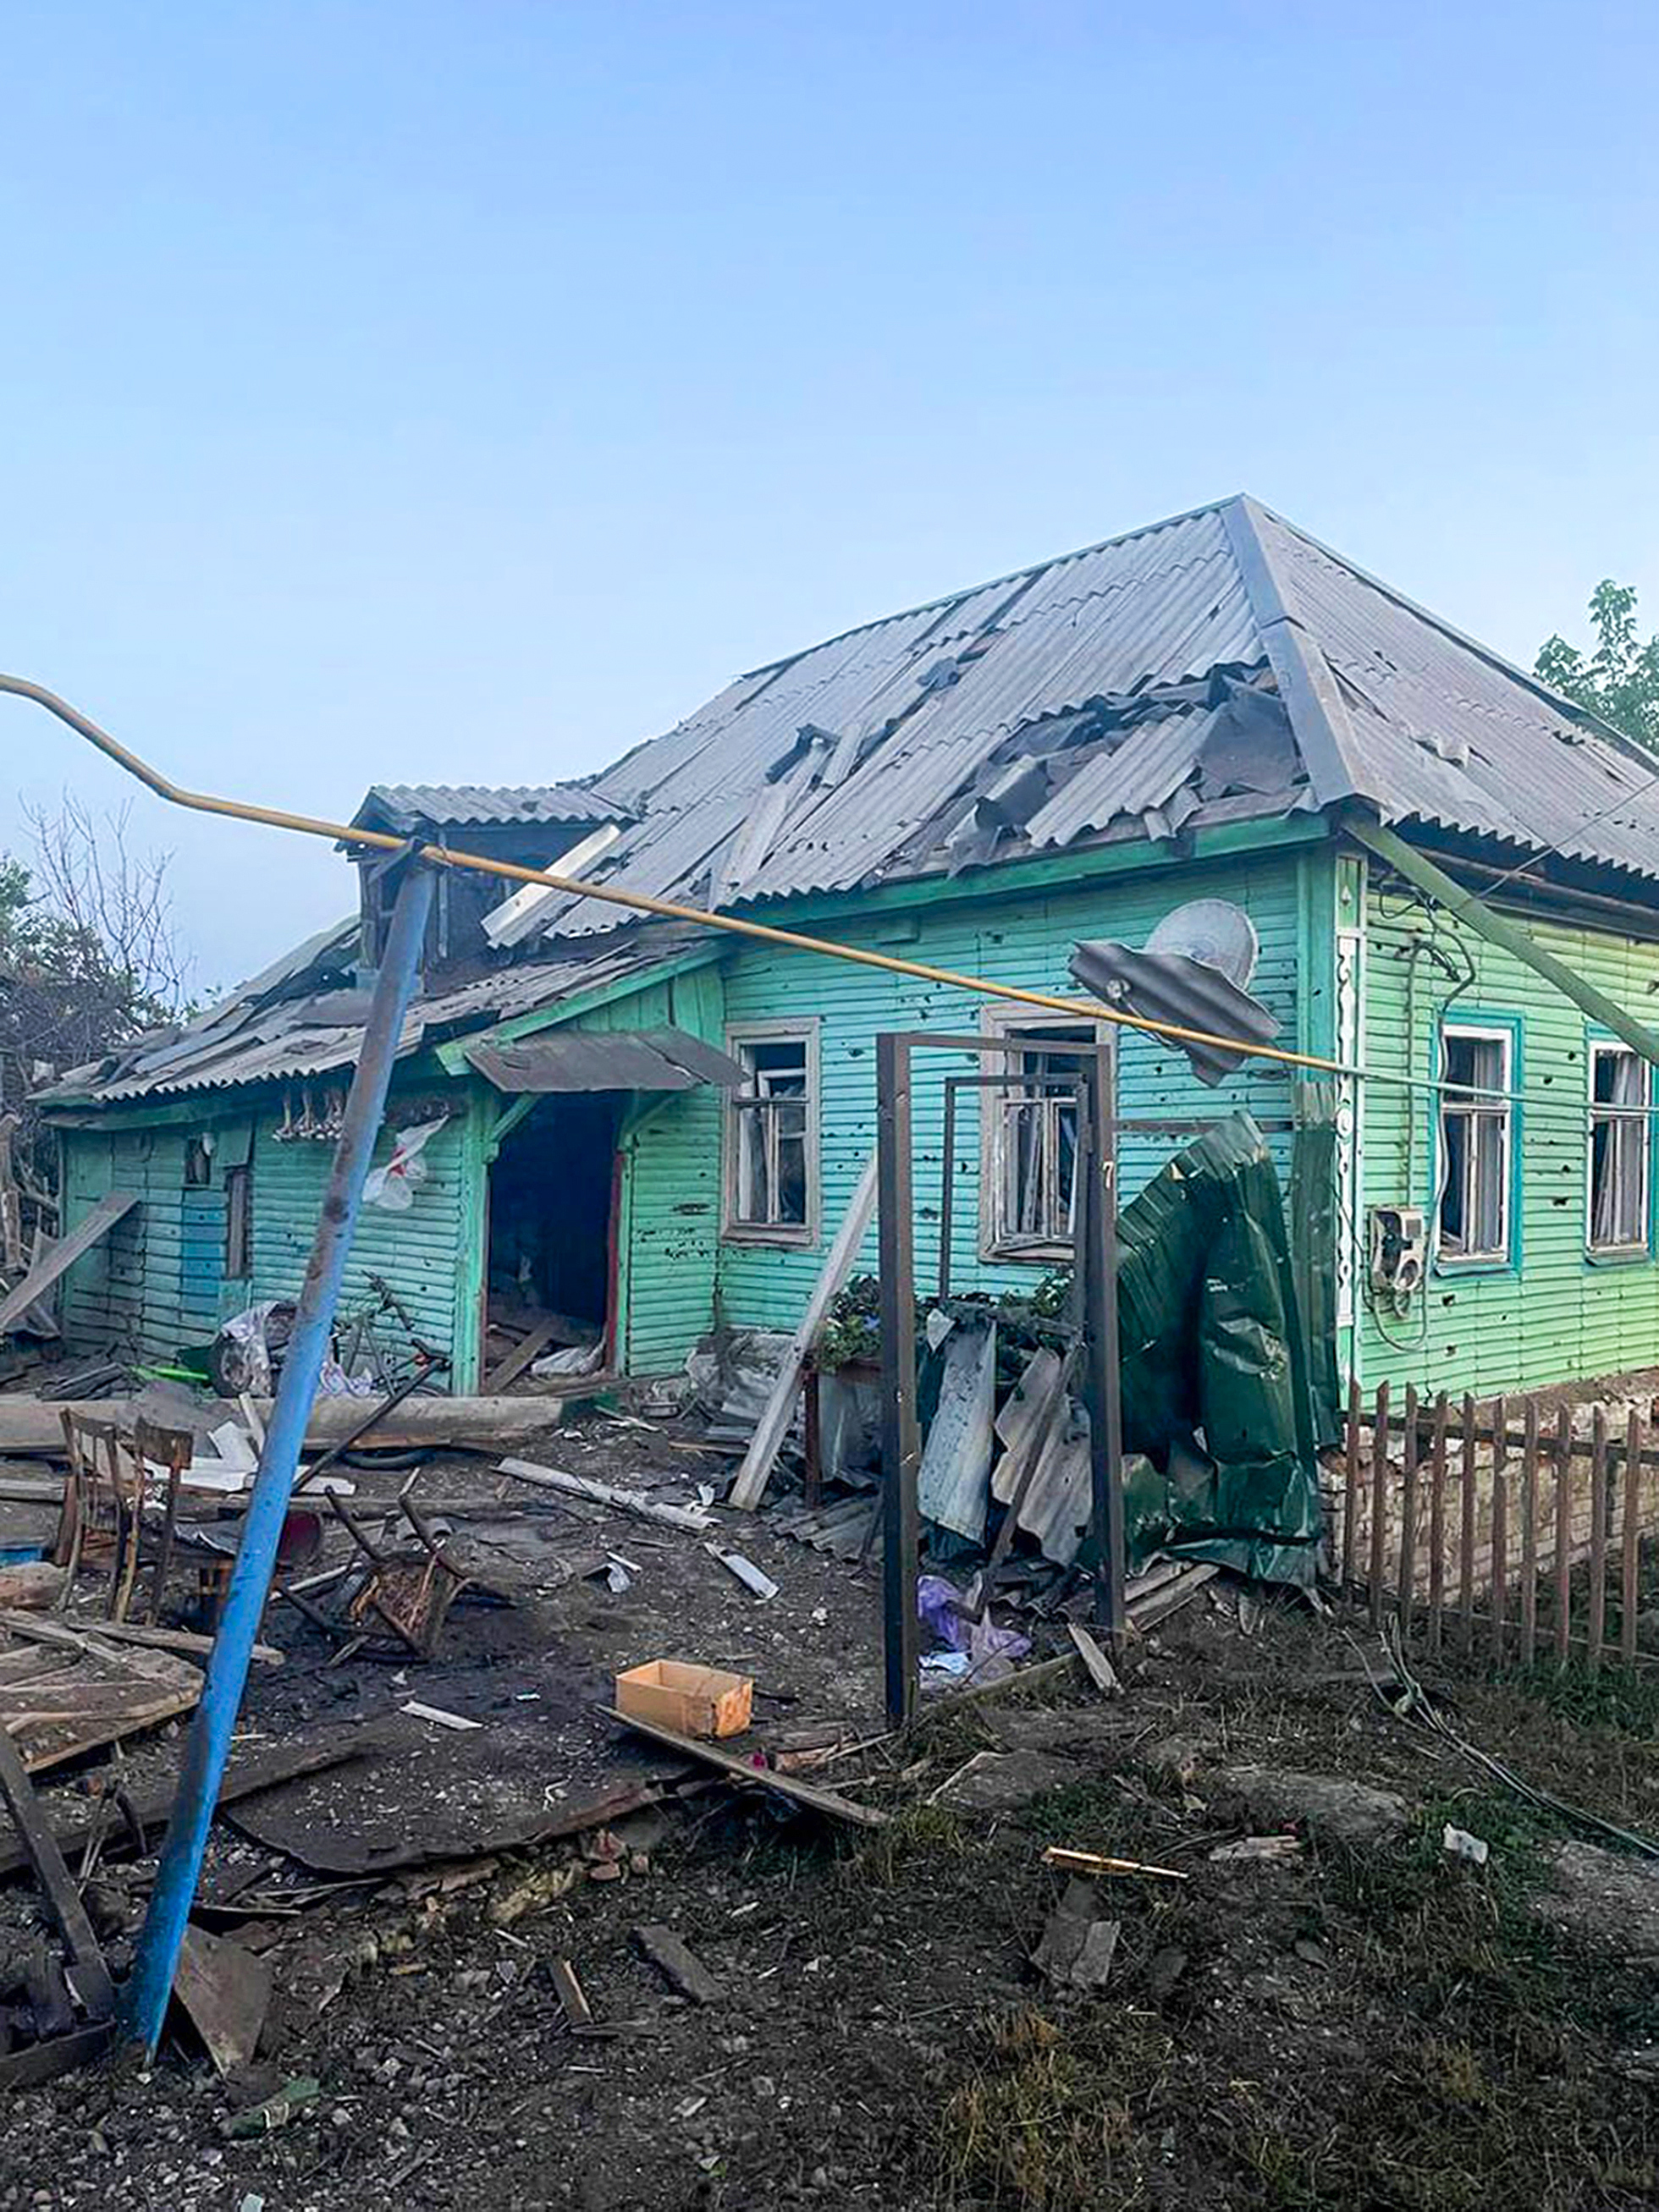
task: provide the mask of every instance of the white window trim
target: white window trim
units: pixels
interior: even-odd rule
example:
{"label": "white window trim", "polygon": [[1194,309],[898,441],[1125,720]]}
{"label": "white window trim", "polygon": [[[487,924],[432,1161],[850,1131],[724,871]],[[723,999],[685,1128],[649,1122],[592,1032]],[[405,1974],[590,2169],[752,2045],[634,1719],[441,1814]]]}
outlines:
{"label": "white window trim", "polygon": [[[1501,1105],[1485,1106],[1477,1097],[1473,1111],[1503,1119],[1504,1127],[1499,1243],[1494,1247],[1476,1251],[1445,1249],[1441,1226],[1444,1200],[1449,1183],[1449,1151],[1446,1142],[1444,1120],[1450,1094],[1443,1088],[1437,1099],[1437,1164],[1438,1182],[1433,1212],[1434,1243],[1437,1264],[1449,1268],[1502,1267],[1513,1261],[1516,1158],[1514,1100],[1507,1097]],[[1516,1034],[1507,1026],[1476,1020],[1450,1021],[1440,1024],[1438,1080],[1448,1082],[1449,1044],[1455,1039],[1498,1043],[1502,1054],[1502,1073],[1498,1088],[1507,1094],[1515,1090]]]}
{"label": "white window trim", "polygon": [[[1586,1078],[1589,1109],[1585,1146],[1585,1249],[1595,1258],[1626,1258],[1647,1255],[1651,1249],[1650,1212],[1651,1209],[1653,1069],[1641,1055],[1615,1038],[1590,1038],[1586,1058]],[[1622,1120],[1636,1121],[1642,1127],[1639,1233],[1634,1241],[1600,1242],[1595,1235],[1594,1133],[1598,1121],[1614,1122]],[[1635,1059],[1643,1076],[1644,1095],[1640,1106],[1623,1108],[1596,1103],[1595,1081],[1597,1060],[1613,1054]]]}
{"label": "white window trim", "polygon": [[[986,1085],[979,1091],[980,1165],[979,1255],[981,1261],[1003,1265],[1034,1265],[1048,1268],[1073,1262],[1075,1244],[1072,1239],[1037,1242],[1006,1239],[999,1236],[998,1204],[1002,1184],[1002,1139],[1006,1125],[995,1086]],[[1075,1030],[1079,1042],[1100,1042],[1101,1025],[1083,1020],[1069,1021],[1061,1014],[1047,1019],[1039,1010],[1013,1006],[982,1008],[981,1021],[982,1034],[1000,1040],[1032,1029]],[[1007,1072],[1007,1060],[1003,1055],[986,1055],[980,1073],[999,1075]]]}
{"label": "white window trim", "polygon": [[805,1043],[806,1089],[805,1115],[806,1221],[802,1224],[760,1224],[737,1219],[738,1112],[728,1093],[722,1111],[722,1240],[732,1244],[813,1249],[820,1243],[822,1188],[820,1149],[821,1106],[819,1017],[775,1018],[726,1024],[725,1034],[727,1052],[735,1059],[742,1044],[768,1042],[798,1042]]}

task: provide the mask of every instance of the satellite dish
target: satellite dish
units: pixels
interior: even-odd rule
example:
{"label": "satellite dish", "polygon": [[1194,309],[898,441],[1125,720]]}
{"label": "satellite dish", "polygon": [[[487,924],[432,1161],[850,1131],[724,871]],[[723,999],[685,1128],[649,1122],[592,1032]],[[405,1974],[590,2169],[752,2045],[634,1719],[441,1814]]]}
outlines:
{"label": "satellite dish", "polygon": [[[1111,939],[1079,944],[1070,963],[1073,979],[1106,1003],[1140,1017],[1255,1043],[1267,1043],[1279,1031],[1279,1021],[1247,988],[1259,954],[1258,933],[1246,912],[1230,902],[1202,898],[1182,905],[1162,919],[1140,950]],[[1176,1039],[1201,1081],[1213,1087],[1243,1063],[1246,1051]]]}
{"label": "satellite dish", "polygon": [[1146,941],[1146,952],[1183,954],[1215,969],[1242,991],[1248,988],[1259,956],[1260,945],[1257,931],[1247,912],[1230,901],[1209,898],[1191,901],[1174,909],[1155,926]]}

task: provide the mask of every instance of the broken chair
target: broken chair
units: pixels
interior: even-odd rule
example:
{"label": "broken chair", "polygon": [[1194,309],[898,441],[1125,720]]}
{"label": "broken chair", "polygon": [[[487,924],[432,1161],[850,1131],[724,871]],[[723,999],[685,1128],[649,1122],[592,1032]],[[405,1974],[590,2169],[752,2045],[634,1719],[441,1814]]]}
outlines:
{"label": "broken chair", "polygon": [[194,1455],[195,1440],[189,1431],[166,1428],[140,1417],[130,1436],[109,1422],[64,1409],[61,1414],[69,1469],[52,1557],[66,1570],[66,1593],[80,1567],[107,1564],[109,1579],[104,1608],[107,1619],[125,1622],[131,1607],[143,1556],[153,1560],[145,1620],[158,1620],[177,1540],[179,1500],[183,1477]]}

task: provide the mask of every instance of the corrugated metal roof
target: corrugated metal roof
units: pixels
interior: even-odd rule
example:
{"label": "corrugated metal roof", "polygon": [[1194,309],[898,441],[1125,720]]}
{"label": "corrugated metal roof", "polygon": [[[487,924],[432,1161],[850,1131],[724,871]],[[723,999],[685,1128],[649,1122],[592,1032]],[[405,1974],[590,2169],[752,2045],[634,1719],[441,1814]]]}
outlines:
{"label": "corrugated metal roof", "polygon": [[397,830],[411,831],[422,823],[436,827],[598,824],[626,817],[623,807],[584,787],[561,786],[497,787],[387,785],[378,784],[371,787],[353,822],[359,824],[372,816]]}
{"label": "corrugated metal roof", "polygon": [[[107,1062],[71,1072],[40,1096],[46,1105],[90,1097],[111,1103],[196,1092],[272,1079],[311,1077],[356,1065],[364,1038],[361,1020],[319,1018],[331,1012],[349,1014],[359,1003],[356,994],[319,990],[259,1006],[249,1002],[246,990],[204,1018],[200,1029],[147,1045],[141,1040],[112,1066]],[[653,968],[686,944],[684,933],[657,927],[633,930],[626,941],[598,951],[508,968],[415,1002],[401,1035],[400,1055],[459,1026],[493,1023],[556,1005],[559,1000]],[[324,941],[330,957],[338,951],[338,935],[327,933]],[[290,962],[283,963],[288,981],[304,981]]]}

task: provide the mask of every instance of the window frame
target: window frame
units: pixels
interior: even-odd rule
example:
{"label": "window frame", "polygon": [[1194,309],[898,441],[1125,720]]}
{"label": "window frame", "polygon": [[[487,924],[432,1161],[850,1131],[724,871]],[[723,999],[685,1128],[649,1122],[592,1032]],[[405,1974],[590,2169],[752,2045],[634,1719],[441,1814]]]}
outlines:
{"label": "window frame", "polygon": [[[1000,1217],[1005,1170],[1007,1091],[989,1084],[980,1090],[980,1164],[979,1255],[981,1261],[1003,1265],[1033,1265],[1048,1268],[1073,1262],[1075,1256],[1075,1235],[1062,1239],[1009,1237]],[[1020,1048],[1018,1041],[1030,1035],[1031,1049],[1040,1049],[1046,1032],[1052,1042],[1097,1046],[1101,1041],[1102,1024],[1082,1019],[1069,1021],[1060,1014],[1047,1021],[1034,1009],[987,1007],[981,1012],[981,1032],[1013,1049]],[[1006,1053],[985,1062],[983,1073],[1009,1073]]]}
{"label": "window frame", "polygon": [[[1651,1065],[1629,1045],[1610,1033],[1591,1031],[1586,1036],[1586,1091],[1584,1249],[1587,1261],[1597,1265],[1646,1261],[1653,1255],[1655,1088]],[[1598,1121],[1615,1125],[1632,1121],[1641,1128],[1640,1233],[1636,1240],[1601,1243],[1595,1238],[1595,1139]],[[1643,1076],[1643,1102],[1631,1108],[1597,1103],[1595,1091],[1598,1058],[1615,1054],[1633,1060]]]}
{"label": "window frame", "polygon": [[[1443,1087],[1435,1093],[1431,1203],[1434,1259],[1437,1270],[1455,1273],[1515,1272],[1518,1268],[1522,1211],[1522,1116],[1518,1092],[1521,1087],[1522,1026],[1519,1016],[1486,1013],[1472,1009],[1449,1016],[1442,1014],[1436,1029],[1437,1080]],[[1449,1097],[1448,1046],[1455,1038],[1498,1044],[1504,1055],[1500,1089],[1508,1095],[1500,1105],[1486,1107],[1479,1104],[1458,1109],[1472,1119],[1499,1119],[1505,1124],[1505,1139],[1500,1155],[1503,1166],[1502,1240],[1498,1247],[1469,1252],[1446,1249],[1442,1217],[1449,1184],[1446,1125]]]}
{"label": "window frame", "polygon": [[762,1043],[799,1043],[805,1045],[805,1219],[800,1223],[759,1223],[739,1218],[737,1204],[740,1156],[739,1124],[744,1110],[735,1092],[726,1092],[722,1106],[721,1240],[735,1245],[813,1249],[820,1242],[822,1200],[821,1136],[820,1018],[811,1016],[727,1023],[724,1031],[727,1055],[742,1062],[744,1046]]}

